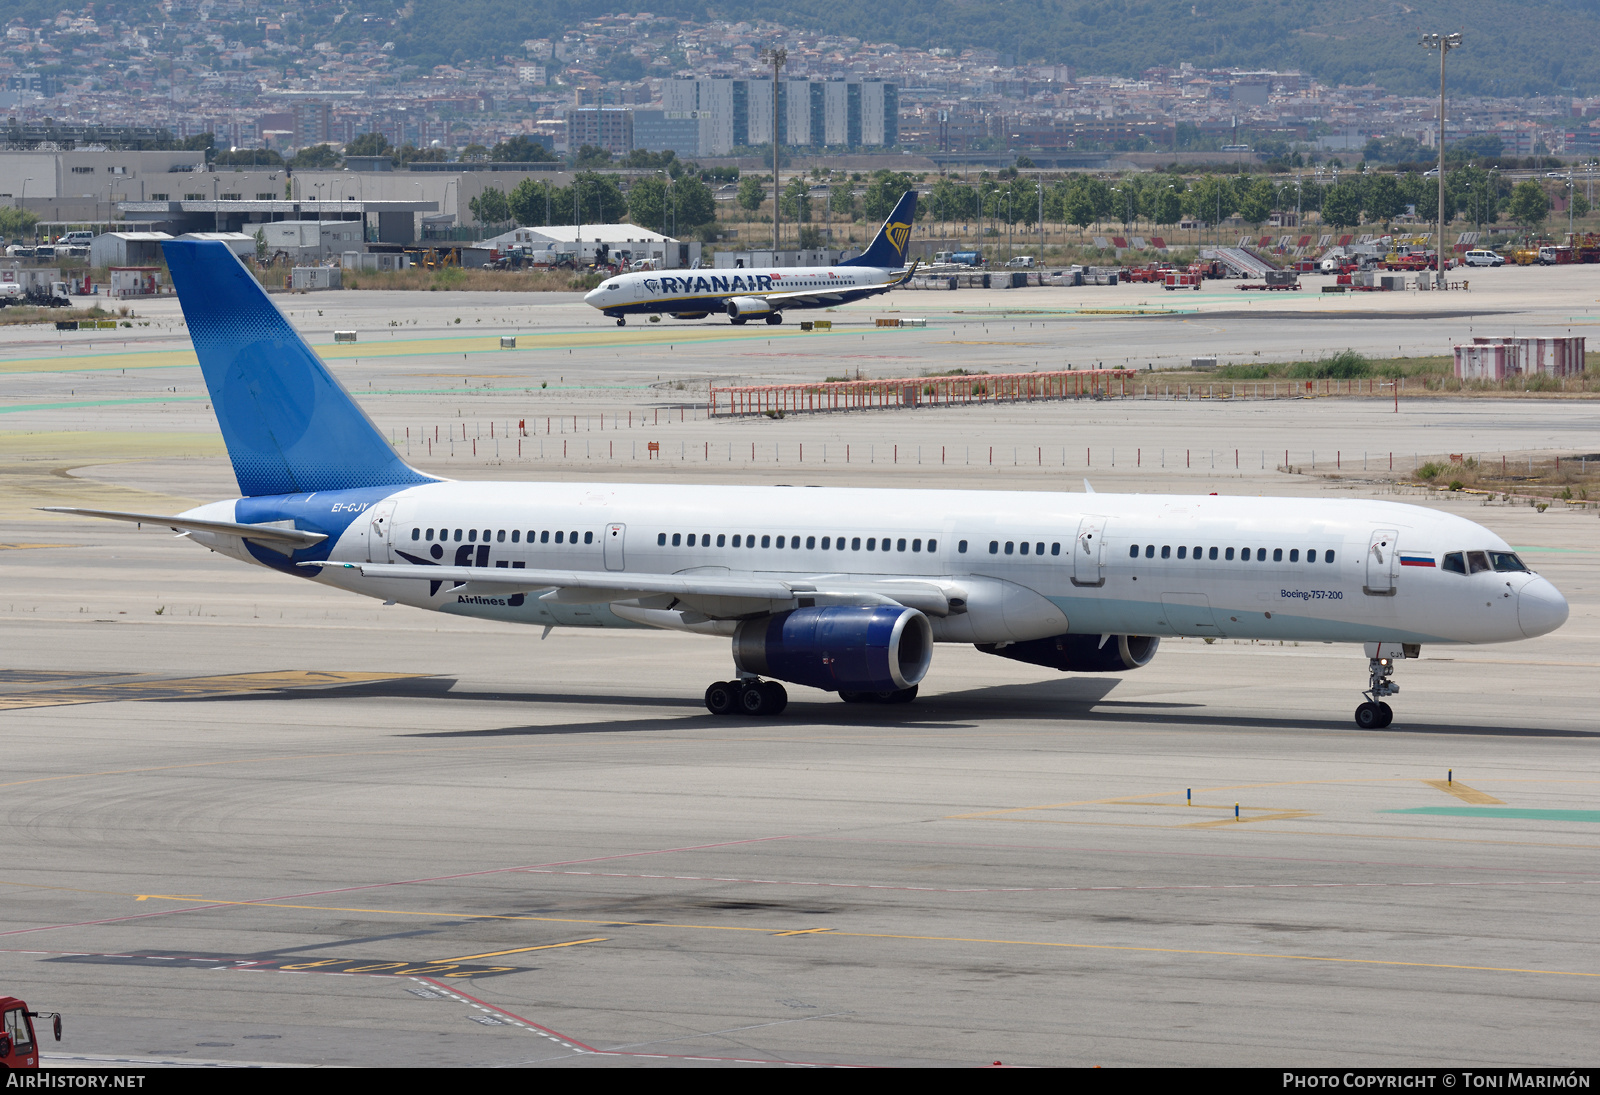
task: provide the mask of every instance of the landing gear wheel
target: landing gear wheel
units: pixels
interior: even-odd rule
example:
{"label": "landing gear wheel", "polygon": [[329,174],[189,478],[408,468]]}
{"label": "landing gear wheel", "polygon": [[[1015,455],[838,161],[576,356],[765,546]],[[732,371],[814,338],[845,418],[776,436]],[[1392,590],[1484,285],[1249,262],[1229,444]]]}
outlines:
{"label": "landing gear wheel", "polygon": [[771,713],[773,704],[771,694],[761,682],[750,682],[744,685],[737,698],[737,707],[740,712],[746,715],[759,717]]}
{"label": "landing gear wheel", "polygon": [[782,316],[781,312],[772,312],[767,315],[765,320],[768,325],[778,325],[782,323]]}
{"label": "landing gear wheel", "polygon": [[711,714],[720,716],[732,713],[737,703],[739,690],[737,686],[730,682],[716,682],[709,686],[705,693],[705,705]]}
{"label": "landing gear wheel", "polygon": [[1394,717],[1392,709],[1388,704],[1380,701],[1377,705],[1380,710],[1381,716],[1381,728],[1388,728],[1392,722]]}
{"label": "landing gear wheel", "polygon": [[616,322],[618,327],[623,327],[627,324],[624,317],[618,317]]}
{"label": "landing gear wheel", "polygon": [[765,692],[768,706],[763,713],[770,716],[780,715],[786,708],[788,701],[787,691],[781,683],[774,681],[762,682],[759,687]]}
{"label": "landing gear wheel", "polygon": [[1361,703],[1357,708],[1355,714],[1355,721],[1360,728],[1368,730],[1382,728],[1385,724],[1382,710],[1379,704],[1370,701]]}

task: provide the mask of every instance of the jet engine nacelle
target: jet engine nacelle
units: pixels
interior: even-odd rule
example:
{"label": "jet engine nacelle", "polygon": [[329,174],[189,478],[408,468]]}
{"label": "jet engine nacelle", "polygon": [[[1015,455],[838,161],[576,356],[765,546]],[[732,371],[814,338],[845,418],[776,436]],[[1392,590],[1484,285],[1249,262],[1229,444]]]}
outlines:
{"label": "jet engine nacelle", "polygon": [[734,664],[743,672],[831,691],[889,692],[911,688],[921,681],[930,667],[933,642],[932,630],[926,615],[902,606],[828,606],[797,609],[741,622],[733,637]]}
{"label": "jet engine nacelle", "polygon": [[730,298],[727,302],[727,314],[731,317],[735,317],[769,313],[773,310],[769,301],[763,297],[742,296]]}
{"label": "jet engine nacelle", "polygon": [[1046,666],[1062,671],[1091,673],[1120,672],[1142,667],[1153,659],[1159,644],[1159,637],[1122,635],[1064,634],[1048,638],[1003,644],[977,644],[977,650],[1019,661]]}

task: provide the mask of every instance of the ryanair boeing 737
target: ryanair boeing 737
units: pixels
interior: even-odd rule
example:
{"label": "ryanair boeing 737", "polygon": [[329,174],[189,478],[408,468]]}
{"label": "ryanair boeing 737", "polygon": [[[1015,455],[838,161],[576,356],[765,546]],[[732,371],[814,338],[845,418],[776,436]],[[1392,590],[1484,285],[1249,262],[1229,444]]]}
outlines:
{"label": "ryanair boeing 737", "polygon": [[828,308],[886,292],[911,276],[903,260],[915,214],[916,191],[905,192],[864,254],[829,267],[748,268],[627,273],[609,278],[585,296],[585,302],[623,326],[629,314],[665,313],[682,320],[701,320],[714,313],[728,315],[735,326],[759,317],[769,324],[781,324],[784,309]]}
{"label": "ryanair boeing 737", "polygon": [[704,702],[714,714],[777,715],[788,702],[783,682],[834,693],[848,702],[908,702],[929,672],[936,643],[972,643],[985,653],[1074,673],[1122,672],[1148,665],[1164,635],[1345,643],[1365,649],[1369,683],[1354,718],[1365,729],[1389,725],[1395,663],[1418,655],[1421,646],[1509,642],[1552,632],[1569,616],[1566,600],[1492,531],[1460,517],[1389,501],[748,486],[447,481],[408,467],[223,242],[178,240],[162,244],[242,495],[170,516],[49,507],[60,512],[171,527],[207,549],[299,579],[418,609],[541,627],[649,628],[729,637],[736,676],[708,686]]}

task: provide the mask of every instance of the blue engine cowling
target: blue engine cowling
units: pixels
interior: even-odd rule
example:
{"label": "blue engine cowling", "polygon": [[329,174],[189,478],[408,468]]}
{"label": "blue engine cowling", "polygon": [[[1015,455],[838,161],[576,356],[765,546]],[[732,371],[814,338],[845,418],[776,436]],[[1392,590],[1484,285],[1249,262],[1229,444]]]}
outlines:
{"label": "blue engine cowling", "polygon": [[933,642],[931,625],[922,612],[899,606],[801,608],[740,623],[732,643],[735,664],[741,671],[829,691],[887,692],[911,688],[919,683],[930,667]]}
{"label": "blue engine cowling", "polygon": [[977,649],[983,652],[1033,664],[1043,665],[1063,671],[1092,673],[1119,672],[1142,667],[1152,661],[1159,645],[1159,638],[1150,636],[1111,635],[1107,636],[1064,634],[1048,638],[1003,644],[978,644]]}

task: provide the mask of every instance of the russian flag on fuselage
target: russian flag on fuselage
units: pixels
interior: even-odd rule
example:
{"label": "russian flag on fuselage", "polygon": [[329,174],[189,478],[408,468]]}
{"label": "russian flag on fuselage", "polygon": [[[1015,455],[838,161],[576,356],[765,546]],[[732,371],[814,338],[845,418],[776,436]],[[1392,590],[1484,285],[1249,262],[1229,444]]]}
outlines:
{"label": "russian flag on fuselage", "polygon": [[1434,568],[1436,564],[1433,556],[1414,553],[1409,553],[1401,551],[1399,555],[1401,565]]}

